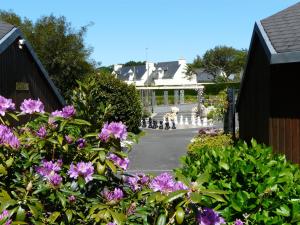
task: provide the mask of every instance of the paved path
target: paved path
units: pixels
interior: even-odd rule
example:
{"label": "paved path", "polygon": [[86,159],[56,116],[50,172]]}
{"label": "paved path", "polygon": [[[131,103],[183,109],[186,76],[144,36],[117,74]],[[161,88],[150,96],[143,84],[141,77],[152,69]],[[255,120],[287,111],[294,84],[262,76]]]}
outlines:
{"label": "paved path", "polygon": [[192,138],[197,134],[198,129],[171,130],[159,130],[145,129],[146,135],[141,138],[139,143],[135,145],[132,151],[130,152],[129,157],[131,161],[128,172],[142,172],[153,173],[157,174],[166,171],[170,171],[174,168],[179,166],[179,156],[186,154],[187,146]]}

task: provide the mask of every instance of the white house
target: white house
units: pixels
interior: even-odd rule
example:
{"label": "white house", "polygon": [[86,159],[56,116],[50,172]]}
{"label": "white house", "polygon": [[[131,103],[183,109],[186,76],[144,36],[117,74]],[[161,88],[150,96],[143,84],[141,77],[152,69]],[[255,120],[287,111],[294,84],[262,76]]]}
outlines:
{"label": "white house", "polygon": [[186,76],[186,72],[187,66],[186,60],[182,59],[176,61],[164,62],[152,63],[147,61],[145,65],[135,66],[123,66],[119,64],[114,65],[114,69],[113,73],[120,79],[125,81],[126,83],[133,84],[140,87],[147,86],[181,86],[196,85],[197,81],[196,74],[189,78]]}

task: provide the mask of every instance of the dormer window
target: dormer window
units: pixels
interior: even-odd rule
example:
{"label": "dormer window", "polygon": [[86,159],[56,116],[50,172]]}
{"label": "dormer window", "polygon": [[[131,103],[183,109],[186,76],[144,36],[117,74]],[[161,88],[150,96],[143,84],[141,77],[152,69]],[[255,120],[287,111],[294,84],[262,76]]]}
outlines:
{"label": "dormer window", "polygon": [[158,72],[157,70],[158,75],[158,79],[162,79],[164,74],[164,70],[162,68],[158,68]]}

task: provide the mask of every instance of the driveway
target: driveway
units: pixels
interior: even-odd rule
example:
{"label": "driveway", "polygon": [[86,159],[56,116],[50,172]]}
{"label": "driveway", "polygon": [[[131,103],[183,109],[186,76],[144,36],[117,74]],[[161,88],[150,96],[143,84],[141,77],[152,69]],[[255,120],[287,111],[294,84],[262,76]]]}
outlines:
{"label": "driveway", "polygon": [[138,144],[135,145],[129,155],[129,158],[131,162],[129,167],[128,172],[132,173],[139,172],[155,173],[156,174],[166,171],[170,171],[174,168],[179,166],[179,157],[185,154],[187,150],[187,146],[192,138],[197,134],[198,129],[167,130],[159,130],[145,129],[146,135],[141,138]]}

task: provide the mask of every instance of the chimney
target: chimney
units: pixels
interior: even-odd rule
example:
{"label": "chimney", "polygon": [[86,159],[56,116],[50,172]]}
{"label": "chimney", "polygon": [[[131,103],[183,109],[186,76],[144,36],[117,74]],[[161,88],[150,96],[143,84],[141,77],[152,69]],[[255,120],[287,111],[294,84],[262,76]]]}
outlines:
{"label": "chimney", "polygon": [[122,68],[123,65],[121,64],[116,64],[113,66],[113,70],[116,71],[117,71]]}
{"label": "chimney", "polygon": [[186,65],[186,60],[182,58],[178,60],[178,65]]}

